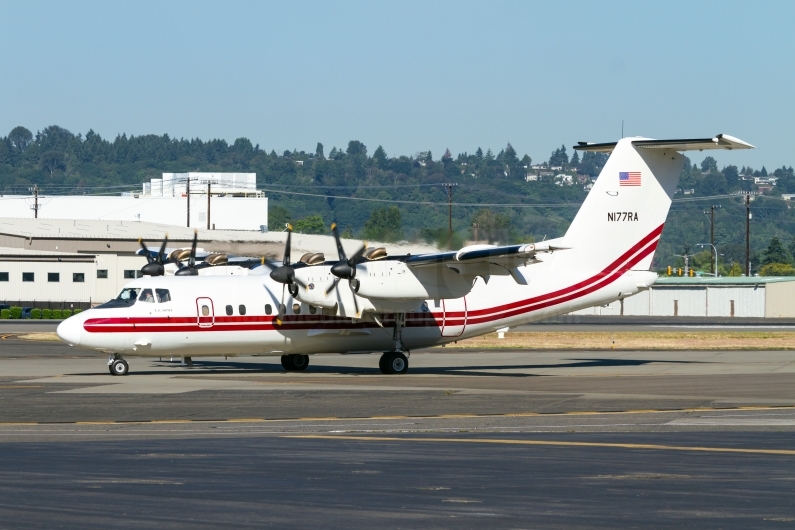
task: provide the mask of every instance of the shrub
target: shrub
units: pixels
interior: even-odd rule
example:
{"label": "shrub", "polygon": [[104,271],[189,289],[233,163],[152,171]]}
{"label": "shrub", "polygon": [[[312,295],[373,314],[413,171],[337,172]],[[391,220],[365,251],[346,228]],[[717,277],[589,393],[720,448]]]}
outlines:
{"label": "shrub", "polygon": [[57,309],[52,311],[52,318],[55,319],[62,319],[63,317],[62,311]]}
{"label": "shrub", "polygon": [[73,315],[75,315],[82,312],[82,309],[74,309],[73,311]]}
{"label": "shrub", "polygon": [[52,310],[50,309],[43,309],[42,312],[42,318],[45,319],[51,319],[52,317]]}
{"label": "shrub", "polygon": [[42,317],[42,310],[38,308],[35,308],[31,310],[31,318],[34,319],[41,319]]}
{"label": "shrub", "polygon": [[10,319],[10,310],[8,309],[4,309],[0,310],[0,319]]}
{"label": "shrub", "polygon": [[20,319],[21,317],[22,312],[22,308],[17,306],[13,306],[9,309],[10,313],[10,318],[13,319]]}
{"label": "shrub", "polygon": [[62,315],[64,319],[68,318],[72,315],[72,311],[70,310],[62,310]]}

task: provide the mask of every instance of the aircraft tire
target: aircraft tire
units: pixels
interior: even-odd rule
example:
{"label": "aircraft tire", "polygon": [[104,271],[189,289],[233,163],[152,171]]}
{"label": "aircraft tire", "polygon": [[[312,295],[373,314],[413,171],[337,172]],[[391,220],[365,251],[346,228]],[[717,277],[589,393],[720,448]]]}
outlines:
{"label": "aircraft tire", "polygon": [[386,357],[385,365],[389,374],[405,374],[408,369],[408,359],[402,352],[390,352]]}
{"label": "aircraft tire", "polygon": [[281,363],[284,369],[288,371],[301,371],[305,370],[309,363],[309,355],[289,354],[291,355],[281,355]]}
{"label": "aircraft tire", "polygon": [[389,374],[390,372],[388,371],[387,362],[387,357],[389,356],[389,352],[384,352],[386,353],[383,353],[379,360],[379,368],[381,373],[384,374]]}
{"label": "aircraft tire", "polygon": [[110,371],[112,375],[117,376],[124,376],[128,374],[129,368],[128,363],[123,359],[116,359],[110,366]]}

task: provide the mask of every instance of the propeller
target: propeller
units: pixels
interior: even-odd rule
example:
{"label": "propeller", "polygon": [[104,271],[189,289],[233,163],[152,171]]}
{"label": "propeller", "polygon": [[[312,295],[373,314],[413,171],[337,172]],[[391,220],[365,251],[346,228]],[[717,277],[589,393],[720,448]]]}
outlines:
{"label": "propeller", "polygon": [[287,238],[283,261],[280,266],[276,261],[267,260],[263,258],[262,263],[271,270],[270,275],[271,279],[279,283],[283,284],[281,302],[279,305],[279,317],[276,322],[280,325],[285,312],[284,295],[285,287],[293,297],[297,296],[299,287],[307,288],[306,284],[299,279],[295,277],[295,267],[290,263],[291,253],[291,241],[292,227],[289,223],[287,226]]}
{"label": "propeller", "polygon": [[195,262],[197,243],[198,231],[194,230],[194,236],[188,260],[188,266],[182,266],[182,260],[184,257],[184,253],[177,257],[182,259],[178,259],[176,261],[179,268],[175,273],[176,276],[194,276],[198,275],[198,270],[195,266]]}
{"label": "propeller", "polygon": [[338,253],[339,261],[331,267],[331,272],[336,278],[329,288],[325,291],[327,295],[338,286],[340,280],[347,279],[351,290],[354,294],[353,299],[356,312],[358,316],[359,310],[355,294],[358,290],[359,286],[359,281],[355,278],[356,272],[356,265],[362,261],[364,254],[367,249],[367,245],[365,241],[362,246],[351,258],[347,258],[341,242],[337,228],[337,223],[332,223],[331,229],[335,239]]}
{"label": "propeller", "polygon": [[168,238],[168,234],[166,234],[156,258],[153,258],[151,254],[141,238],[139,238],[139,242],[144,251],[148,263],[142,267],[141,271],[143,275],[154,276],[163,276],[165,273],[164,267],[165,259],[165,250]]}

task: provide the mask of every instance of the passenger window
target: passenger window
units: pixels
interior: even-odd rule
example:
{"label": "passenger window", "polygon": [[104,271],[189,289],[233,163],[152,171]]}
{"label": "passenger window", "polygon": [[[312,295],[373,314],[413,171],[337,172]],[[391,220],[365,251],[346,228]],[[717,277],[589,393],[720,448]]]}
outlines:
{"label": "passenger window", "polygon": [[317,310],[318,309],[314,306],[311,306],[310,304],[309,309],[310,314],[316,314]]}
{"label": "passenger window", "polygon": [[209,316],[210,310],[209,312],[209,308],[207,305],[203,305],[201,309],[202,316]]}
{"label": "passenger window", "polygon": [[154,303],[155,301],[153,294],[152,289],[143,289],[141,294],[139,298],[139,301],[150,303]]}
{"label": "passenger window", "polygon": [[155,292],[156,292],[157,302],[160,303],[170,302],[171,300],[169,290],[165,289],[156,289]]}
{"label": "passenger window", "polygon": [[301,310],[301,305],[298,303],[294,303],[292,308],[295,315],[296,314],[300,314]]}
{"label": "passenger window", "polygon": [[233,309],[232,305],[226,305],[226,315],[230,315],[229,316],[233,315]]}
{"label": "passenger window", "polygon": [[245,315],[246,313],[246,309],[245,305],[239,305],[239,314],[241,315]]}
{"label": "passenger window", "polygon": [[272,307],[270,304],[266,304],[265,307],[265,311],[266,315],[268,315],[272,314]]}

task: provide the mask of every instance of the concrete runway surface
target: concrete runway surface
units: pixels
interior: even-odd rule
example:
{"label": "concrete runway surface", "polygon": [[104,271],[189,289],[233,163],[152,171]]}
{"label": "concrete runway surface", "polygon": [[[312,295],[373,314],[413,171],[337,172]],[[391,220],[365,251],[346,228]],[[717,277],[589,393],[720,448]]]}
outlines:
{"label": "concrete runway surface", "polygon": [[284,373],[277,358],[195,359],[193,369],[166,360],[130,358],[131,374],[125,378],[108,375],[105,358],[57,343],[26,342],[9,337],[0,343],[0,528],[215,528],[219,527],[332,528],[789,528],[795,526],[795,352],[569,352],[414,352],[406,376],[383,376],[377,371],[377,356],[313,356],[305,373]]}

